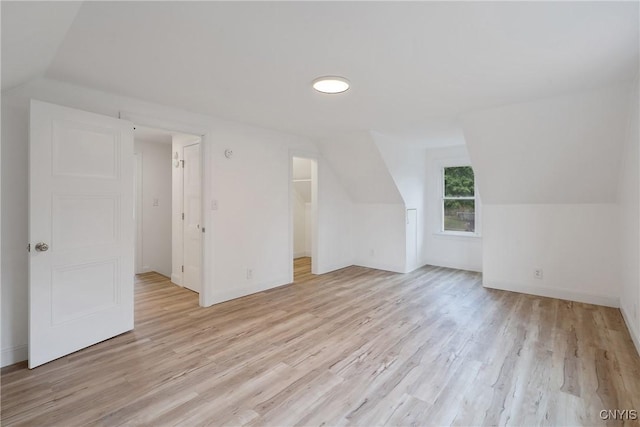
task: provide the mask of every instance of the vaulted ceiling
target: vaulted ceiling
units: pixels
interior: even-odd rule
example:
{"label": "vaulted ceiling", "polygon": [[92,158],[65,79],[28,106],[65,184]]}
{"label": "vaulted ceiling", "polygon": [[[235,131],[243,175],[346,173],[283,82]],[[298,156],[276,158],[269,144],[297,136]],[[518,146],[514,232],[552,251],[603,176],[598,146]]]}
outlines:
{"label": "vaulted ceiling", "polygon": [[[468,111],[593,88],[631,79],[638,65],[638,2],[177,2],[93,2],[73,3],[25,2],[2,2],[2,89],[42,76],[217,116],[319,138],[355,131],[375,131],[402,136],[403,140],[420,144],[446,145],[461,137],[455,116]],[[350,78],[353,88],[341,95],[315,94],[310,85],[313,78],[329,74]]]}

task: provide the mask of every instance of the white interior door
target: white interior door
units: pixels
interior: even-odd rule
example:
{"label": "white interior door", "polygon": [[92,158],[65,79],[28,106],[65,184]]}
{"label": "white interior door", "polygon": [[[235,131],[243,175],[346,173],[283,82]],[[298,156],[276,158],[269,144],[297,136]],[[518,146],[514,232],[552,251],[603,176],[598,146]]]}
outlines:
{"label": "white interior door", "polygon": [[142,215],[143,211],[142,196],[142,153],[134,153],[134,159],[133,163],[134,173],[134,188],[133,192],[134,208],[134,225],[135,229],[134,238],[134,273],[139,274],[143,273],[142,262],[143,254],[143,236]]}
{"label": "white interior door", "polygon": [[199,293],[201,288],[200,277],[202,246],[201,241],[202,237],[201,226],[201,172],[200,143],[195,143],[184,147],[183,155],[184,161],[183,196],[184,210],[184,221],[183,228],[184,244],[183,248],[184,254],[183,263],[184,263],[183,286],[194,291]]}
{"label": "white interior door", "polygon": [[29,368],[34,367],[133,329],[134,323],[133,270],[133,127],[130,122],[33,100],[30,111],[30,195],[29,218],[30,251],[29,256]]}

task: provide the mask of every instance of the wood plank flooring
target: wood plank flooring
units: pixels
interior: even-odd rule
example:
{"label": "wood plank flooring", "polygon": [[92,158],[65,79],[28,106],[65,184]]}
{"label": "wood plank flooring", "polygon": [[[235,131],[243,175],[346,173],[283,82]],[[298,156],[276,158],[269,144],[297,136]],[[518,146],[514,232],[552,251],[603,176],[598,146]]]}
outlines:
{"label": "wood plank flooring", "polygon": [[22,364],[3,369],[1,379],[1,425],[59,426],[182,425],[315,426],[444,425],[635,425],[631,422],[605,422],[599,418],[600,409],[640,409],[640,361],[619,313],[615,309],[482,288],[480,274],[429,266],[405,275],[352,266],[320,277],[308,274],[309,259],[296,260],[296,283],[207,308],[198,308],[197,295],[169,283],[167,279],[154,273],[139,276],[136,285],[136,326],[135,330],[30,371]]}
{"label": "wood plank flooring", "polygon": [[311,257],[302,257],[294,260],[294,282],[298,282],[298,283],[306,281],[311,279],[314,277],[311,273]]}

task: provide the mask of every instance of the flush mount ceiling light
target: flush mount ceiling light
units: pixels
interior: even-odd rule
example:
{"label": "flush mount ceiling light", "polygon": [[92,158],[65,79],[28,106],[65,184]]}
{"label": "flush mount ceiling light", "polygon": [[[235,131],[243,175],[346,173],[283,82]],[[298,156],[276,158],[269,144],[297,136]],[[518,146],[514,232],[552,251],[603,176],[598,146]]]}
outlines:
{"label": "flush mount ceiling light", "polygon": [[318,78],[313,81],[313,88],[318,91],[324,93],[331,94],[335,94],[344,92],[349,89],[350,85],[349,81],[345,78],[337,76],[324,76]]}

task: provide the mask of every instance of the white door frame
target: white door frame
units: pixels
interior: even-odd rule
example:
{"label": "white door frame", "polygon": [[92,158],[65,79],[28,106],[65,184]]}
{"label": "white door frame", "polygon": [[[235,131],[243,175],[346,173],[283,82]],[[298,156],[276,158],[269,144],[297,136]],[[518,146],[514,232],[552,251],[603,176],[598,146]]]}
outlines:
{"label": "white door frame", "polygon": [[203,262],[213,259],[213,225],[204,206],[210,206],[210,197],[207,196],[212,193],[211,182],[211,169],[205,166],[211,165],[212,161],[207,161],[213,152],[211,147],[213,142],[212,133],[207,124],[197,125],[186,124],[178,121],[151,116],[143,114],[124,111],[120,111],[120,118],[130,121],[135,125],[201,136],[201,177],[202,189],[201,218],[203,230],[201,268],[201,291],[199,295],[199,306],[206,307],[213,304],[213,262]]}
{"label": "white door frame", "polygon": [[293,266],[294,252],[294,214],[293,161],[293,157],[309,159],[312,160],[311,165],[311,209],[312,225],[311,229],[312,237],[311,252],[312,274],[318,274],[317,269],[318,264],[317,260],[318,248],[318,178],[319,158],[318,154],[310,151],[298,150],[289,150],[289,280],[292,284],[294,280],[294,270]]}
{"label": "white door frame", "polygon": [[134,271],[137,275],[142,272],[143,260],[142,261],[143,253],[142,249],[143,245],[142,212],[143,208],[142,199],[142,193],[143,153],[135,153],[135,146],[134,144],[135,174],[134,178],[135,186],[135,197],[134,201],[135,213],[135,223],[136,233],[134,237],[135,247],[135,256]]}

